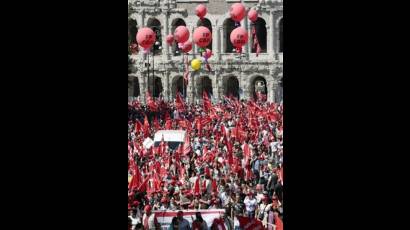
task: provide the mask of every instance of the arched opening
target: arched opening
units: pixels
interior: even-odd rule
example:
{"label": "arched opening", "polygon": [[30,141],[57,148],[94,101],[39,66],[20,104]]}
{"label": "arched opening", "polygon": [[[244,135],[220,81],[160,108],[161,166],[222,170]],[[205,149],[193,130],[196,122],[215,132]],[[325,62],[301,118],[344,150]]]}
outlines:
{"label": "arched opening", "polygon": [[162,95],[163,88],[162,85],[161,78],[157,77],[155,77],[153,91],[152,93],[153,97],[160,97],[158,96]]}
{"label": "arched opening", "polygon": [[149,20],[148,18],[147,26],[149,27],[155,32],[156,36],[156,41],[154,45],[152,47],[152,51],[154,55],[159,54],[161,54],[162,46],[161,26],[161,24],[159,20],[155,18],[150,18]]}
{"label": "arched opening", "polygon": [[281,52],[282,54],[283,50],[283,19],[284,18],[280,19],[279,24],[279,52]]}
{"label": "arched opening", "polygon": [[[212,25],[209,19],[205,18],[201,19],[203,20],[200,19],[197,24],[198,27],[201,26],[207,27],[210,31],[212,35]],[[205,49],[207,48],[208,49],[212,50],[212,39],[211,42],[209,44]]]}
{"label": "arched opening", "polygon": [[232,77],[229,77],[226,83],[225,92],[225,96],[238,98],[239,100],[239,83],[238,79],[234,76],[230,76]]}
{"label": "arched opening", "polygon": [[172,88],[172,92],[173,98],[176,98],[176,95],[178,92],[185,97],[187,93],[187,85],[184,85],[184,80],[182,76],[180,76],[175,79],[177,80],[174,80]]}
{"label": "arched opening", "polygon": [[133,95],[134,97],[138,97],[140,94],[139,82],[137,77],[134,77],[133,82]]}
{"label": "arched opening", "polygon": [[128,22],[128,36],[129,44],[134,43],[136,43],[136,35],[138,31],[137,25],[137,21],[133,19],[130,19],[129,17]]}
{"label": "arched opening", "polygon": [[[180,18],[175,18],[177,19],[174,19],[171,25],[171,33],[174,34],[175,29],[179,26],[186,26],[186,24],[184,20]],[[172,52],[174,56],[178,56],[182,54],[181,53],[177,43],[175,41],[172,46]]]}
{"label": "arched opening", "polygon": [[201,76],[199,80],[198,94],[199,98],[202,98],[204,92],[206,92],[209,98],[213,95],[212,80],[207,76]]}
{"label": "arched opening", "polygon": [[235,22],[230,18],[226,18],[223,24],[224,35],[223,36],[225,42],[224,43],[224,49],[225,53],[234,53],[236,52],[230,40],[230,35],[233,29],[235,29]]}
{"label": "arched opening", "polygon": [[267,34],[266,23],[264,19],[260,17],[258,17],[258,18],[253,25],[254,31],[255,29],[256,39],[252,36],[252,48],[251,52],[254,53],[256,53],[257,49],[257,47],[255,43],[257,39],[258,44],[259,42],[260,49],[260,53],[266,53],[267,48]]}
{"label": "arched opening", "polygon": [[251,89],[252,95],[254,100],[260,100],[265,101],[267,98],[268,93],[267,88],[267,83],[265,78],[260,76],[257,76],[251,83]]}

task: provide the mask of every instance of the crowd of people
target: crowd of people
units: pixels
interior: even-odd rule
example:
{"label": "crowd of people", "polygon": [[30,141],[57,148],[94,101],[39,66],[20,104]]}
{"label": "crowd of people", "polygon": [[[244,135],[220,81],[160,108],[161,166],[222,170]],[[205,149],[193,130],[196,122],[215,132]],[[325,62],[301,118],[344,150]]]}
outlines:
{"label": "crowd of people", "polygon": [[[161,229],[153,211],[175,210],[178,214],[173,218],[169,229],[219,229],[218,224],[224,229],[234,229],[236,217],[241,216],[259,220],[266,229],[271,224],[278,225],[283,214],[283,103],[273,103],[262,100],[240,100],[230,97],[225,97],[220,101],[213,104],[205,93],[200,103],[187,104],[179,94],[174,102],[166,102],[162,100],[155,100],[147,94],[146,99],[147,103],[143,104],[138,100],[130,101],[128,108],[128,172],[129,176],[128,193],[129,229]],[[168,146],[164,140],[148,148],[143,143],[148,138],[152,138],[158,130],[186,130],[184,142],[174,148]],[[198,211],[190,224],[183,216],[184,210],[203,210],[205,209],[224,209],[225,211],[208,226]],[[273,224],[269,222],[269,212],[274,214]]]}

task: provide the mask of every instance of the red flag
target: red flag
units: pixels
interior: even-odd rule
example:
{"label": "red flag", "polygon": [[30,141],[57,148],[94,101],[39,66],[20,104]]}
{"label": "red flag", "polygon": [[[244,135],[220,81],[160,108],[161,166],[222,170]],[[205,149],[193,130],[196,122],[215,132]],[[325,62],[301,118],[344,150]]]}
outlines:
{"label": "red flag", "polygon": [[142,127],[142,125],[140,121],[138,120],[136,120],[135,125],[135,133],[138,134]]}
{"label": "red flag", "polygon": [[218,192],[216,180],[214,179],[212,179],[212,191],[217,192]]}
{"label": "red flag", "polygon": [[189,63],[187,57],[184,57],[185,61],[185,71],[183,76],[185,83],[185,85],[188,85],[189,67]]}
{"label": "red flag", "polygon": [[275,230],[283,230],[283,223],[281,219],[279,218],[277,213],[274,213],[274,216],[276,228]]}
{"label": "red flag", "polygon": [[134,164],[130,167],[133,167],[134,168],[134,172],[135,172],[133,176],[132,177],[131,181],[130,181],[128,189],[132,191],[134,188],[138,188],[140,186],[141,182],[141,174],[138,167]]}
{"label": "red flag", "polygon": [[212,104],[208,96],[208,94],[205,90],[203,93],[203,108],[205,112],[208,112],[212,106]]}
{"label": "red flag", "polygon": [[144,123],[143,130],[144,134],[144,138],[147,138],[148,137],[150,132],[149,133],[150,127],[147,116],[145,114]]}
{"label": "red flag", "polygon": [[208,124],[212,122],[212,119],[208,116],[206,116],[202,118],[201,117],[200,122],[202,127],[207,125]]}
{"label": "red flag", "polygon": [[227,152],[227,156],[228,164],[232,165],[233,163],[233,155],[232,144],[231,142],[227,140],[226,142]]}
{"label": "red flag", "polygon": [[258,220],[254,218],[252,218],[241,216],[237,216],[237,220],[239,221],[241,229],[246,230],[263,230],[265,229],[261,221]]}
{"label": "red flag", "polygon": [[153,121],[155,129],[158,130],[160,130],[160,128],[161,130],[160,125],[158,121],[157,116],[154,116],[154,121]]}
{"label": "red flag", "polygon": [[202,190],[203,192],[207,191],[206,186],[206,180],[203,180],[202,186]]}
{"label": "red flag", "polygon": [[147,191],[147,185],[150,178],[150,176],[147,176],[147,177],[142,184],[138,187],[138,191],[142,192]]}
{"label": "red flag", "polygon": [[185,111],[185,104],[183,98],[182,98],[180,93],[178,91],[176,95],[176,100],[175,104],[178,110],[178,111],[182,112]]}
{"label": "red flag", "polygon": [[188,132],[186,132],[185,138],[183,146],[183,153],[184,155],[188,155],[192,150],[190,143],[190,138]]}
{"label": "red flag", "polygon": [[247,163],[250,158],[250,148],[248,144],[246,143],[245,143],[243,148],[243,152],[245,157],[245,160]]}
{"label": "red flag", "polygon": [[198,176],[197,179],[195,182],[194,187],[194,192],[193,190],[194,194],[194,195],[199,194],[200,194],[200,180]]}
{"label": "red flag", "polygon": [[201,137],[202,137],[202,130],[203,132],[202,127],[201,119],[200,116],[197,120],[196,118],[196,127],[198,131],[198,136]]}
{"label": "red flag", "polygon": [[146,93],[146,99],[147,105],[151,111],[156,111],[158,110],[158,106],[153,99],[148,91]]}

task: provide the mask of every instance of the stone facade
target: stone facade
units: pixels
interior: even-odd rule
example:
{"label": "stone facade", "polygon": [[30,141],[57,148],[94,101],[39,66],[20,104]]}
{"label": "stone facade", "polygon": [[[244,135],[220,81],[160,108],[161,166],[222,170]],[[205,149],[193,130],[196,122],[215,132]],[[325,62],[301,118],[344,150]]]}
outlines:
{"label": "stone facade", "polygon": [[[183,19],[190,31],[190,39],[199,19],[195,14],[195,7],[200,3],[207,6],[208,12],[205,17],[212,23],[212,46],[213,56],[208,60],[212,70],[208,71],[204,68],[196,72],[190,70],[188,84],[186,88],[186,100],[191,102],[202,99],[202,92],[205,78],[212,86],[211,94],[214,100],[221,99],[223,95],[228,95],[232,87],[238,91],[240,99],[248,99],[254,96],[255,88],[255,83],[266,85],[267,100],[278,102],[282,100],[283,54],[279,47],[279,40],[283,14],[283,2],[275,0],[266,1],[260,0],[254,0],[242,1],[246,8],[253,8],[257,10],[260,18],[266,23],[266,49],[256,57],[256,53],[252,53],[251,24],[246,16],[240,24],[248,30],[249,39],[248,44],[242,49],[242,54],[226,52],[227,43],[225,22],[229,17],[229,8],[233,3],[241,1],[229,0],[129,0],[129,4],[133,10],[129,18],[136,21],[136,28],[149,27],[148,22],[154,18],[160,22],[162,49],[157,53],[144,54],[140,51],[130,57],[133,61],[132,70],[129,76],[129,96],[140,96],[144,102],[147,89],[151,92],[155,91],[153,73],[162,86],[161,94],[166,101],[174,100],[178,79],[182,77],[184,70],[183,57],[174,55],[172,48],[166,44],[165,37],[172,33],[173,23],[178,19]],[[188,56],[189,60],[200,57],[197,46],[193,45],[193,49]],[[231,84],[237,80],[238,90]],[[147,69],[147,63],[151,64]]]}

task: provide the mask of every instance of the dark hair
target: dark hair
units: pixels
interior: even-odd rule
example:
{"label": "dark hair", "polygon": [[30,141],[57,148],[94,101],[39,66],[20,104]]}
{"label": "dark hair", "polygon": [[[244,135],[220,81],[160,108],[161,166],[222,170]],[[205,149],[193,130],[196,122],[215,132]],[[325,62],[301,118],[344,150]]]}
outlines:
{"label": "dark hair", "polygon": [[196,214],[196,219],[200,222],[202,223],[204,221],[202,217],[200,212],[196,212],[195,216]]}
{"label": "dark hair", "polygon": [[178,218],[177,217],[173,217],[171,223],[172,225],[177,224],[178,224]]}
{"label": "dark hair", "polygon": [[137,225],[136,223],[135,230],[142,230],[143,228],[143,227],[142,223],[138,223]]}

